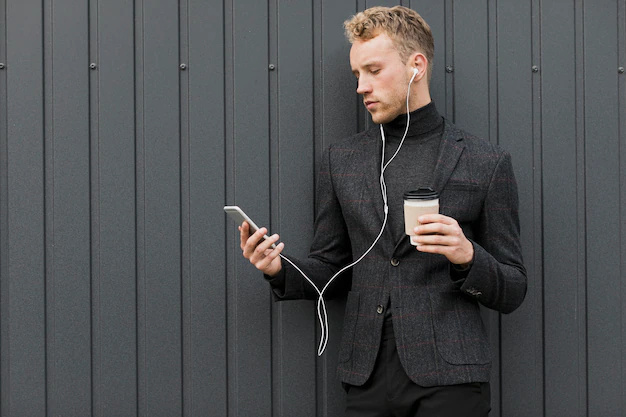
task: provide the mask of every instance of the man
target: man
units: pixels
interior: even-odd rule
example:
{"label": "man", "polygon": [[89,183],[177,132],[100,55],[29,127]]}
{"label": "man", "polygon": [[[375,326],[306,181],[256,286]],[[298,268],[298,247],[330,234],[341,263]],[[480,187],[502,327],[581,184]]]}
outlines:
{"label": "man", "polygon": [[[282,243],[271,249],[270,245],[279,241],[277,234],[262,242],[265,227],[250,236],[247,222],[240,227],[242,254],[267,276],[277,299],[317,298],[317,293],[294,268],[296,264],[321,289],[336,271],[363,255],[375,243],[363,260],[337,278],[324,296],[348,295],[337,373],[347,391],[346,416],[375,417],[487,416],[490,409],[489,381],[491,357],[478,303],[507,314],[519,307],[526,293],[526,273],[522,261],[519,232],[517,191],[509,154],[491,144],[459,130],[438,114],[429,92],[434,47],[430,28],[416,12],[404,7],[373,7],[345,21],[346,34],[351,43],[350,64],[359,84],[357,89],[376,126],[328,148],[319,174],[318,207],[315,234],[308,259],[281,261]],[[404,232],[403,193],[427,185],[440,193],[440,214],[421,215],[412,241]]]}

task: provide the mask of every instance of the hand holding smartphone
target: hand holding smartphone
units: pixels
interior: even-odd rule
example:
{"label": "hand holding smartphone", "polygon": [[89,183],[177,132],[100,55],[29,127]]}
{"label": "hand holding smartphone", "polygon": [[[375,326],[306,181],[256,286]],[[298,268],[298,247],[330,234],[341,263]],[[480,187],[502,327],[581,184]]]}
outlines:
{"label": "hand holding smartphone", "polygon": [[[224,211],[240,226],[245,220],[249,224],[250,228],[249,231],[250,235],[256,232],[259,228],[241,208],[237,206],[224,206]],[[268,239],[270,237],[267,235],[263,235],[264,239]],[[271,247],[276,248],[276,244],[272,244]]]}

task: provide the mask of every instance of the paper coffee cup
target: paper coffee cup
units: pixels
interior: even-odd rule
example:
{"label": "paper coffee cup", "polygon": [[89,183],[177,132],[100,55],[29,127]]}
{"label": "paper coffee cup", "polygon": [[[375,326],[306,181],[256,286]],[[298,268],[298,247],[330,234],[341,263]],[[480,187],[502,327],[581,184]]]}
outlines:
{"label": "paper coffee cup", "polygon": [[[419,225],[418,219],[421,215],[428,214],[434,214],[439,213],[439,194],[430,187],[422,187],[415,190],[404,193],[404,206],[405,228],[405,233],[409,236],[415,236],[414,228]],[[415,245],[412,241],[411,244]]]}

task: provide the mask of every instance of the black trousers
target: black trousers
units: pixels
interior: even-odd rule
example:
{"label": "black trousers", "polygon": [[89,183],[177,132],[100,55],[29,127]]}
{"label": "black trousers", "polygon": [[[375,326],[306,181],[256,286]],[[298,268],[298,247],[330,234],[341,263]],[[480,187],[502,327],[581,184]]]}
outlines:
{"label": "black trousers", "polygon": [[373,372],[367,382],[362,386],[343,385],[347,392],[347,401],[345,417],[487,417],[490,410],[490,388],[489,383],[472,383],[448,386],[422,387],[411,381],[406,374],[399,360],[391,321],[385,323],[383,334],[383,339]]}

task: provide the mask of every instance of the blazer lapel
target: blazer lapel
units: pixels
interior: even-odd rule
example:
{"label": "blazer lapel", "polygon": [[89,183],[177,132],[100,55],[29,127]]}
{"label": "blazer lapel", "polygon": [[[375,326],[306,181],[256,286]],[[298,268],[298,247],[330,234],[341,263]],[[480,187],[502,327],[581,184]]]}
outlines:
{"label": "blazer lapel", "polygon": [[442,140],[440,147],[438,160],[436,165],[433,180],[433,190],[441,192],[444,188],[456,166],[465,146],[462,140],[464,135],[446,120],[445,121],[444,130]]}
{"label": "blazer lapel", "polygon": [[366,159],[360,166],[371,167],[364,172],[364,185],[368,191],[367,195],[372,199],[376,214],[372,213],[363,214],[369,217],[373,222],[377,219],[370,216],[376,216],[381,223],[384,219],[384,213],[381,190],[380,177],[382,150],[382,144],[378,128],[370,130],[363,144],[363,152],[362,157]]}

